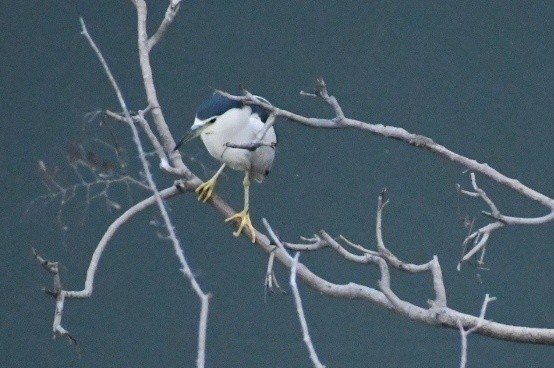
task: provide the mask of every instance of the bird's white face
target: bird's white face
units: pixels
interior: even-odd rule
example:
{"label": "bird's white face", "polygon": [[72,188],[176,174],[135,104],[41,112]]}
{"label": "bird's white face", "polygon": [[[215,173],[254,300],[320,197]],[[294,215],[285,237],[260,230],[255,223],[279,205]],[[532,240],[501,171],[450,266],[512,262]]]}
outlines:
{"label": "bird's white face", "polygon": [[181,139],[176,145],[175,150],[176,150],[183,145],[198,137],[208,128],[215,123],[217,117],[213,117],[205,120],[201,120],[196,117],[193,124],[187,133]]}
{"label": "bird's white face", "polygon": [[193,133],[193,137],[197,137],[201,135],[205,130],[211,126],[216,122],[218,117],[216,116],[215,116],[205,120],[201,120],[197,117],[196,117],[194,122],[189,131],[191,133]]}

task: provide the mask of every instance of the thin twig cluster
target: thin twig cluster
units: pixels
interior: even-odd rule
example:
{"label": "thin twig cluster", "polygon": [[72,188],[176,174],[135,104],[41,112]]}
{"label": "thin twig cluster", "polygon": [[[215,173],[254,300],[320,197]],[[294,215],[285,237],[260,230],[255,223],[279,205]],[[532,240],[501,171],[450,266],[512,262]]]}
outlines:
{"label": "thin twig cluster", "polygon": [[72,142],[65,155],[67,163],[71,170],[73,183],[67,185],[58,166],[51,168],[42,160],[38,160],[38,171],[43,184],[48,191],[32,200],[26,210],[27,214],[40,205],[56,204],[56,220],[61,230],[66,231],[71,228],[63,211],[72,203],[82,205],[80,225],[82,224],[88,214],[90,206],[97,201],[103,202],[109,210],[120,211],[124,206],[115,200],[111,194],[115,187],[122,187],[130,199],[132,188],[137,188],[150,192],[150,187],[141,179],[137,179],[126,172],[127,161],[121,149],[95,138],[91,143],[98,145],[112,153],[114,160],[100,159],[94,150],[86,149],[83,143]]}

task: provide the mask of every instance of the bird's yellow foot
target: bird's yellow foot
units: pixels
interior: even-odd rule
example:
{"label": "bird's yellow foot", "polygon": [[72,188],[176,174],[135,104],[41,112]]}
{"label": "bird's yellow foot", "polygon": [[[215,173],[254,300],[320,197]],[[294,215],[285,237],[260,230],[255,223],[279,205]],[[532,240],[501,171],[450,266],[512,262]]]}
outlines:
{"label": "bird's yellow foot", "polygon": [[234,220],[240,223],[239,224],[238,228],[233,234],[236,238],[240,235],[242,231],[245,227],[249,230],[252,236],[252,243],[255,243],[256,239],[256,231],[251,222],[248,208],[242,211],[231,216],[224,221],[227,222]]}
{"label": "bird's yellow foot", "polygon": [[195,191],[198,195],[198,200],[203,202],[204,203],[211,197],[216,183],[216,178],[212,178],[198,186]]}

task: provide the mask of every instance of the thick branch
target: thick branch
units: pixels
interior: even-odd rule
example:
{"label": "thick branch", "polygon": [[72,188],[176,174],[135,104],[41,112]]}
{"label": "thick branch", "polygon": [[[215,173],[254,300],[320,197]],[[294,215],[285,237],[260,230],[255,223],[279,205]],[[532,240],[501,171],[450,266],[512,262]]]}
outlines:
{"label": "thick branch", "polygon": [[[351,128],[372,134],[392,138],[429,151],[463,166],[474,172],[478,172],[532,200],[548,208],[548,213],[540,217],[530,218],[505,216],[500,213],[492,201],[488,198],[484,192],[477,187],[474,174],[472,172],[472,179],[476,192],[471,192],[460,190],[461,193],[482,198],[488,204],[491,209],[489,216],[496,219],[497,221],[482,228],[467,237],[463,243],[467,245],[472,240],[473,246],[468,253],[464,255],[458,267],[459,270],[462,262],[466,261],[485,246],[490,236],[491,232],[506,225],[536,225],[554,221],[554,199],[544,195],[524,185],[515,179],[509,178],[488,165],[468,158],[451,151],[427,137],[411,133],[401,128],[386,126],[379,124],[371,124],[352,119],[346,118],[336,98],[328,94],[327,87],[323,79],[318,79],[318,87],[315,93],[310,94],[302,92],[300,94],[322,98],[335,111],[335,117],[331,119],[309,118],[281,109],[256,98],[246,90],[244,96],[235,96],[222,91],[216,91],[220,94],[232,99],[248,104],[260,106],[269,112],[276,118],[280,117],[312,127],[323,128]],[[312,243],[311,247],[317,247],[317,243]],[[298,245],[290,244],[292,248]]]}
{"label": "thick branch", "polygon": [[[147,12],[147,7],[144,0],[132,0],[137,10],[137,20],[138,40],[139,58],[145,90],[149,107],[151,108],[151,113],[165,151],[169,156],[173,165],[182,173],[184,178],[198,186],[201,182],[184,164],[178,151],[174,152],[175,142],[166,122],[158,100],[153,78],[153,74],[151,66],[149,53],[151,48],[156,41],[149,42],[146,26]],[[162,30],[159,35],[163,34]]]}
{"label": "thick branch", "polygon": [[[465,330],[479,325],[479,328],[471,330],[480,334],[504,340],[538,344],[554,345],[554,329],[547,329],[512,326],[488,321],[483,325],[482,318],[461,313],[447,307],[446,293],[440,265],[436,256],[429,262],[421,265],[406,264],[391,253],[384,244],[382,233],[382,212],[386,204],[385,198],[385,190],[379,197],[377,212],[376,233],[378,252],[370,251],[363,247],[355,245],[355,249],[361,250],[363,254],[359,255],[349,252],[323,230],[312,238],[307,245],[284,243],[287,248],[316,250],[328,246],[334,249],[346,259],[356,263],[373,264],[378,265],[381,271],[381,278],[378,284],[381,291],[361,285],[352,283],[345,285],[333,284],[314,274],[301,264],[299,264],[297,273],[302,280],[319,292],[329,296],[351,299],[364,299],[405,316],[413,320],[432,325],[459,329],[460,324]],[[425,309],[403,300],[394,293],[391,287],[389,266],[411,273],[423,272],[427,271],[432,274],[435,299],[431,302],[429,308]],[[285,265],[291,268],[291,257],[285,250],[280,247],[275,250],[275,257]],[[273,232],[267,223],[268,231]]]}
{"label": "thick branch", "polygon": [[[384,293],[373,288],[354,283],[350,283],[341,285],[332,283],[311,272],[307,267],[299,262],[297,272],[299,279],[318,292],[327,296],[350,300],[354,299],[367,301],[378,306],[388,309],[405,316],[412,320],[431,325],[458,329],[458,321],[466,328],[474,326],[478,323],[478,317],[466,314],[447,308],[437,308],[425,309],[409,303],[408,312],[396,310]],[[522,327],[493,322],[489,322],[479,329],[476,333],[498,339],[516,342],[537,344],[554,345],[554,329]],[[281,249],[275,249],[275,256],[278,261],[288,268],[293,265],[289,255]],[[260,234],[257,243],[267,252],[273,249],[265,235]]]}
{"label": "thick branch", "polygon": [[[377,124],[371,124],[361,121],[344,117],[334,105],[338,103],[334,97],[328,95],[325,86],[325,101],[331,105],[337,114],[334,119],[314,118],[305,117],[282,109],[251,97],[253,95],[236,96],[220,91],[216,91],[229,98],[248,104],[260,106],[279,118],[279,117],[312,127],[321,128],[350,128],[376,135],[392,138],[429,151],[465,167],[472,171],[478,172],[491,179],[514,190],[524,196],[538,202],[548,208],[550,212],[554,212],[554,200],[524,185],[516,179],[510,179],[485,163],[480,163],[475,160],[467,158],[454,152],[424,136],[411,133],[402,128]],[[548,222],[554,220],[554,213],[547,218]]]}

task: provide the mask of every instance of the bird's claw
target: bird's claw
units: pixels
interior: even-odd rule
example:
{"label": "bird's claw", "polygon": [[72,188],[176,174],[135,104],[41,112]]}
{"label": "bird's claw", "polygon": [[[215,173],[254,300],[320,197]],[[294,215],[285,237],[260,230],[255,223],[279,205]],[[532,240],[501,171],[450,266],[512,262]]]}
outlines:
{"label": "bird's claw", "polygon": [[212,195],[213,191],[215,187],[216,182],[213,178],[201,184],[197,187],[195,191],[198,195],[198,200],[203,202],[204,204]]}
{"label": "bird's claw", "polygon": [[246,209],[242,211],[231,216],[225,220],[225,222],[234,221],[240,221],[238,228],[233,234],[237,238],[242,232],[244,228],[248,228],[249,232],[251,233],[252,239],[252,243],[256,243],[256,231],[252,224],[250,219],[249,210]]}

